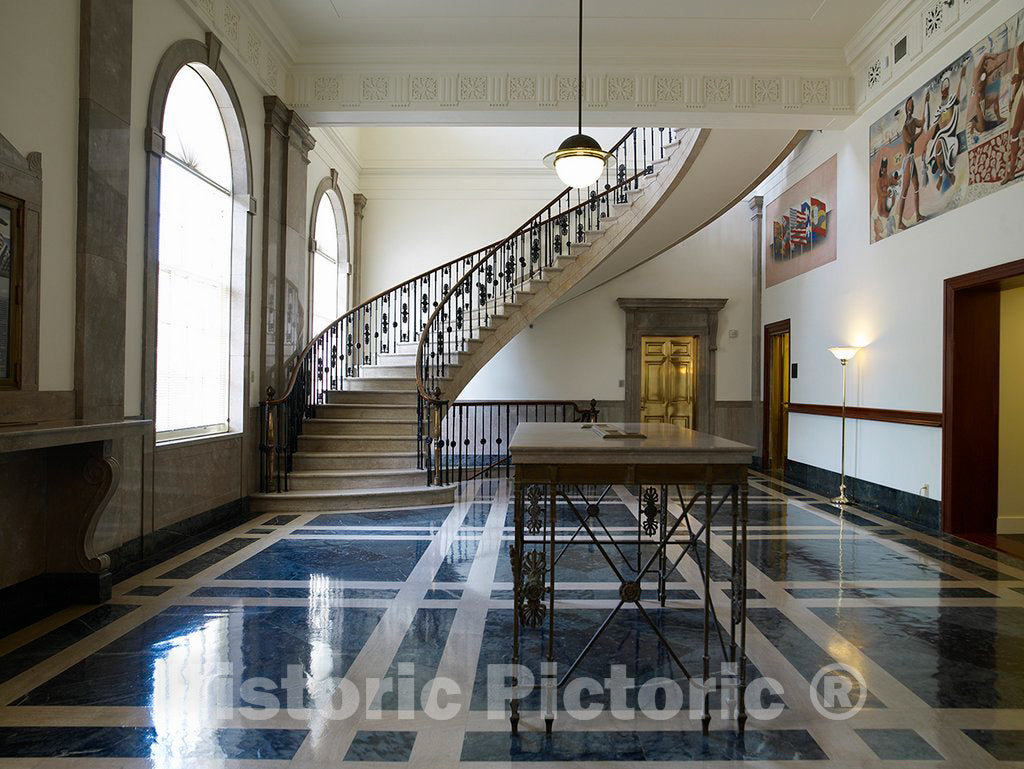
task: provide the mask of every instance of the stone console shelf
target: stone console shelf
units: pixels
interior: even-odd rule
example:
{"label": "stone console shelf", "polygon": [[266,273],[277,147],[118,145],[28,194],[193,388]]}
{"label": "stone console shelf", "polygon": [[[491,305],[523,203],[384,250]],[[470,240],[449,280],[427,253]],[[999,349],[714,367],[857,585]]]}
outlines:
{"label": "stone console shelf", "polygon": [[103,602],[111,596],[110,558],[96,544],[97,524],[120,482],[120,465],[112,453],[114,441],[141,436],[152,422],[142,419],[112,421],[0,422],[0,589],[34,582],[72,602]]}

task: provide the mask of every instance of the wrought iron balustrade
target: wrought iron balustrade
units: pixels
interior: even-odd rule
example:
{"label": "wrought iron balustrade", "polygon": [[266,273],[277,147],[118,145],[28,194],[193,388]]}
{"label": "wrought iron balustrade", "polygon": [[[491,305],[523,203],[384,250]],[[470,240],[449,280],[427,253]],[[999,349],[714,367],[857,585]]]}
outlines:
{"label": "wrought iron balustrade", "polygon": [[421,410],[424,416],[419,437],[419,456],[427,473],[429,484],[444,485],[472,480],[481,477],[509,477],[510,471],[508,444],[518,425],[525,422],[596,422],[599,414],[595,399],[584,407],[573,401],[550,400],[546,401],[456,401],[445,411],[438,429],[433,431],[431,420],[437,419],[437,411],[429,408]]}
{"label": "wrought iron balustrade", "polygon": [[[444,420],[443,384],[457,355],[468,350],[468,343],[534,279],[542,278],[560,256],[586,241],[586,233],[602,229],[613,204],[625,202],[629,189],[639,189],[641,177],[652,172],[655,162],[666,157],[666,147],[677,139],[677,132],[670,128],[631,128],[610,151],[612,156],[601,179],[587,189],[567,188],[510,235],[386,290],[337,319],[311,340],[294,361],[282,396],[269,387],[260,408],[260,433],[261,491],[285,491],[305,419],[315,416],[317,406],[327,403],[330,392],[344,390],[346,381],[364,375],[364,368],[388,362],[380,356],[395,353],[400,344],[418,344],[416,370],[420,404],[419,433],[430,437]],[[421,441],[420,469],[427,469]],[[432,441],[435,452],[441,442]]]}

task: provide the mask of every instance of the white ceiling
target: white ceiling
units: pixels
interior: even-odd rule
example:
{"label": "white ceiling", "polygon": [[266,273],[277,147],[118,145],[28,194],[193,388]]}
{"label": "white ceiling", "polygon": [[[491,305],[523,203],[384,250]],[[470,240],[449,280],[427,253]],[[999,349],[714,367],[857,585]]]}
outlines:
{"label": "white ceiling", "polygon": [[[487,49],[504,52],[548,50],[553,55],[575,55],[577,2],[573,0],[250,0],[272,32],[284,43],[297,63],[358,58],[372,51],[375,60],[389,50],[406,60],[414,53],[470,51],[486,59]],[[682,55],[696,50],[734,49],[741,52],[756,49],[841,55],[842,48],[883,4],[882,0],[587,0],[585,36],[588,58],[599,57],[601,50],[630,51],[642,58],[646,49],[661,58],[674,48]]]}

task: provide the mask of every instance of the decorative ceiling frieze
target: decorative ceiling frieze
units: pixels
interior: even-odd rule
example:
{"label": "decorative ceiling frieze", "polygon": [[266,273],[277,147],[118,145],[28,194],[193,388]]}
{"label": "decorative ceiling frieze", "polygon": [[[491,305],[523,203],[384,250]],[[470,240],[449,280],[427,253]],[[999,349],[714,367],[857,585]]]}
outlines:
{"label": "decorative ceiling frieze", "polygon": [[[429,111],[495,109],[543,111],[576,111],[576,76],[556,72],[536,73],[421,72],[357,73],[327,72],[292,72],[289,100],[295,109],[307,109],[317,113],[392,110]],[[758,73],[615,73],[584,76],[584,105],[588,110],[621,112],[626,110],[721,111],[798,112],[821,115],[841,115],[853,113],[851,78],[842,76],[820,77]]]}
{"label": "decorative ceiling frieze", "polygon": [[[635,71],[621,61],[584,78],[584,105],[600,121],[601,112],[613,117],[628,112],[671,112],[715,115],[750,114],[806,116],[842,125],[885,94],[907,72],[997,0],[889,0],[834,58],[823,57],[821,50],[787,51],[785,61],[765,52],[765,64],[759,65],[752,51],[723,51],[722,61],[702,58],[654,71],[649,61]],[[488,61],[486,71],[475,70],[472,64],[443,64],[440,55],[433,64],[405,64],[386,70],[367,63],[339,62],[316,64],[301,60],[302,50],[288,32],[255,9],[252,0],[179,0],[203,26],[221,38],[225,49],[265,92],[279,95],[292,107],[320,117],[348,113],[358,122],[358,113],[394,114],[397,121],[414,120],[416,115],[485,110],[530,113],[575,111],[576,75],[534,58],[531,71],[518,71],[516,63]]]}

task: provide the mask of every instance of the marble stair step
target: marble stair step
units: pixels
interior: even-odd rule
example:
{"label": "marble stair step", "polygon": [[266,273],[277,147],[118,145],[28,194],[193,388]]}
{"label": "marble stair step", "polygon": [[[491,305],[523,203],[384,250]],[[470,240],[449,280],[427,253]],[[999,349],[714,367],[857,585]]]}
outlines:
{"label": "marble stair step", "polygon": [[327,404],[349,405],[364,405],[377,404],[400,405],[417,405],[417,396],[414,385],[412,391],[400,390],[375,390],[371,388],[363,388],[359,390],[351,390],[329,391],[327,395]]}
{"label": "marble stair step", "polygon": [[345,380],[344,385],[345,390],[350,392],[363,391],[391,391],[406,392],[416,394],[416,382],[415,377],[409,378],[387,377],[352,377]]}
{"label": "marble stair step", "polygon": [[346,470],[403,469],[414,469],[417,463],[417,455],[416,451],[406,452],[401,451],[385,452],[356,452],[296,452],[293,456],[293,470],[300,471],[331,470],[342,471]]}
{"label": "marble stair step", "polygon": [[417,440],[415,433],[411,435],[318,435],[305,433],[298,438],[298,447],[300,452],[327,452],[331,453],[348,452],[368,453],[373,452],[392,452],[396,451],[405,452],[416,450]]}
{"label": "marble stair step", "polygon": [[420,485],[408,487],[318,491],[314,490],[250,495],[252,512],[344,512],[444,504],[455,502],[456,486],[433,486]]}
{"label": "marble stair step", "polygon": [[368,435],[403,436],[417,434],[417,419],[345,418],[322,418],[318,417],[304,421],[303,434],[307,435],[364,436]]}
{"label": "marble stair step", "polygon": [[[383,378],[390,379],[394,378],[399,379],[408,379],[415,380],[416,376],[416,371],[414,363],[406,365],[383,365],[363,366],[360,370],[360,378],[379,379]],[[450,367],[457,368],[459,363],[448,363]]]}
{"label": "marble stair step", "polygon": [[406,488],[421,484],[426,485],[426,470],[412,469],[387,470],[383,469],[335,471],[328,470],[310,471],[293,471],[289,477],[289,488],[294,491],[333,490],[345,491],[361,489]]}
{"label": "marble stair step", "polygon": [[376,419],[413,420],[417,419],[417,403],[330,403],[317,406],[315,411],[317,419]]}

